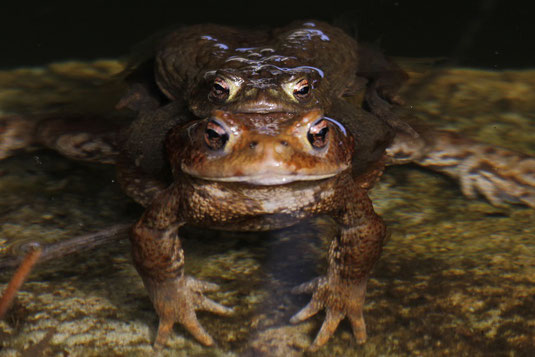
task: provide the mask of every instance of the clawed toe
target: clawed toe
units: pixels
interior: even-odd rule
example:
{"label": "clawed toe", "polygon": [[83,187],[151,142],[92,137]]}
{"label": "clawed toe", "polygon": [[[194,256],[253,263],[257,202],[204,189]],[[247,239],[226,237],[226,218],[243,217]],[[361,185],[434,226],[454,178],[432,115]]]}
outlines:
{"label": "clawed toe", "polygon": [[291,323],[294,324],[301,322],[311,317],[320,311],[322,308],[321,304],[315,303],[314,301],[310,301],[306,306],[293,316],[290,320]]}
{"label": "clawed toe", "polygon": [[313,293],[314,291],[322,281],[325,278],[318,277],[308,282],[306,282],[295,287],[290,291],[294,294],[310,293]]}
{"label": "clawed toe", "polygon": [[194,309],[197,310],[201,310],[211,312],[220,315],[224,315],[224,316],[232,314],[235,311],[232,309],[222,305],[208,298],[203,295],[204,292],[213,292],[219,290],[219,286],[215,283],[211,283],[199,280],[189,277],[185,277],[186,281],[186,286],[196,295],[194,300],[195,304]]}
{"label": "clawed toe", "polygon": [[[313,295],[313,297],[309,303],[292,317],[289,321],[294,324],[301,322],[313,316],[320,311],[324,307],[322,303],[319,299]],[[319,287],[325,285],[326,280],[322,277],[318,277],[308,282],[298,285],[291,290],[292,294],[313,293],[317,291]]]}
{"label": "clawed toe", "polygon": [[362,344],[366,342],[367,338],[366,327],[364,319],[361,313],[360,315],[356,316],[350,315],[349,318],[352,328],[355,339],[358,344]]}
{"label": "clawed toe", "polygon": [[178,321],[182,324],[185,329],[190,333],[201,343],[207,346],[213,346],[214,342],[213,338],[207,333],[198,320],[194,309],[187,309],[180,317]]}
{"label": "clawed toe", "polygon": [[314,351],[318,350],[321,347],[329,340],[334,333],[340,322],[345,316],[345,314],[339,311],[334,311],[331,309],[327,309],[326,316],[321,328],[312,344],[309,348],[309,350]]}
{"label": "clawed toe", "polygon": [[168,339],[171,332],[174,324],[174,320],[170,319],[166,319],[160,318],[157,335],[154,343],[153,347],[155,350],[159,350],[163,348],[165,344]]}
{"label": "clawed toe", "polygon": [[200,280],[187,276],[185,277],[184,277],[187,287],[193,291],[200,292],[213,292],[219,290],[219,285],[214,283],[204,281]]}

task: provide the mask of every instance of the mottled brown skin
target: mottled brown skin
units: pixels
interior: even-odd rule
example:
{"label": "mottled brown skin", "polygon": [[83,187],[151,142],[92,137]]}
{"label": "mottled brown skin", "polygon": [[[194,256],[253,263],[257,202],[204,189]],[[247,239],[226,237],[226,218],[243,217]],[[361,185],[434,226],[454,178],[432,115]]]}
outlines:
{"label": "mottled brown skin", "polygon": [[[321,23],[307,22],[268,32],[245,32],[214,25],[201,25],[183,29],[170,34],[163,40],[155,57],[155,85],[136,82],[120,104],[140,111],[140,115],[123,137],[124,162],[134,162],[136,166],[120,163],[129,172],[119,176],[125,190],[141,204],[152,202],[131,233],[134,261],[161,320],[155,346],[163,347],[175,322],[180,323],[203,344],[212,345],[213,340],[197,321],[195,310],[201,309],[228,315],[231,310],[205,298],[203,292],[215,289],[214,285],[184,275],[184,256],[179,239],[179,228],[186,224],[218,229],[255,231],[284,228],[310,217],[329,214],[339,226],[339,234],[330,246],[328,274],[296,289],[313,295],[311,303],[291,319],[296,324],[324,308],[328,315],[311,349],[317,349],[327,341],[345,315],[351,321],[357,341],[365,342],[366,334],[362,312],[366,282],[380,253],[385,233],[384,223],[374,212],[366,192],[379,177],[384,167],[384,151],[395,135],[391,123],[396,121],[387,104],[405,77],[403,72],[385,60],[381,64],[400,76],[382,82],[378,80],[388,71],[378,69],[375,73],[366,73],[367,79],[358,76],[358,50],[355,42],[340,30]],[[154,190],[148,194],[142,177],[146,172],[159,173],[163,163],[168,163],[174,176],[166,190]],[[364,88],[367,80],[373,84],[374,97],[384,100],[369,103],[370,112],[349,105],[342,98]],[[166,144],[167,155],[162,155],[163,137],[167,137]],[[148,146],[139,145],[139,140],[148,141]],[[154,94],[154,87],[160,91],[160,96]]]}
{"label": "mottled brown skin", "polygon": [[[8,156],[13,150],[37,143],[54,149],[72,158],[117,164],[120,183],[124,191],[147,209],[132,230],[131,237],[134,261],[161,321],[154,346],[164,346],[175,322],[180,323],[203,344],[210,345],[214,342],[197,320],[195,311],[201,309],[225,315],[233,311],[203,296],[218,286],[184,275],[185,259],[180,240],[180,228],[186,224],[228,230],[258,231],[287,227],[310,217],[325,215],[332,217],[338,232],[329,249],[329,267],[325,275],[295,288],[296,293],[312,293],[311,302],[291,319],[292,324],[302,321],[324,308],[326,319],[310,349],[314,350],[325,344],[344,317],[348,317],[358,343],[366,341],[366,329],[362,313],[367,279],[380,254],[385,235],[385,225],[374,212],[367,192],[379,178],[386,164],[417,163],[458,179],[468,197],[480,192],[494,204],[509,200],[535,207],[535,158],[458,137],[450,133],[420,129],[416,132],[392,113],[391,106],[402,103],[396,92],[408,75],[382,55],[366,47],[358,47],[355,41],[340,30],[320,22],[305,22],[270,31],[254,32],[213,25],[201,25],[183,28],[167,35],[160,43],[153,57],[129,71],[130,89],[117,106],[137,111],[137,118],[114,140],[115,128],[94,128],[94,120],[73,122],[59,118],[42,120],[37,127],[25,118],[10,118],[0,122],[0,158]],[[363,109],[348,103],[343,97],[364,90]]]}
{"label": "mottled brown skin", "polygon": [[[366,191],[382,172],[384,164],[379,162],[369,168],[367,173],[354,177],[349,167],[352,153],[352,137],[344,135],[336,125],[331,125],[329,132],[330,140],[325,153],[318,153],[309,142],[306,148],[298,135],[284,144],[280,144],[288,138],[279,132],[262,134],[243,131],[236,142],[254,140],[258,145],[248,148],[247,161],[252,167],[262,168],[266,177],[287,175],[288,181],[301,167],[290,173],[285,165],[294,163],[295,154],[300,156],[302,165],[308,168],[298,180],[283,184],[250,184],[260,180],[259,175],[240,172],[236,182],[226,182],[231,176],[222,176],[220,172],[202,171],[205,164],[209,170],[219,158],[203,158],[191,161],[191,154],[203,156],[211,154],[200,148],[198,140],[203,138],[204,131],[194,132],[189,140],[183,136],[194,123],[184,128],[176,128],[170,133],[167,144],[175,177],[173,184],[156,198],[132,231],[132,240],[134,261],[161,320],[155,345],[159,347],[164,344],[175,322],[181,323],[201,342],[207,345],[213,344],[213,340],[198,323],[194,310],[201,309],[227,315],[231,310],[203,297],[202,292],[216,287],[184,275],[184,257],[179,238],[179,228],[185,224],[210,227],[218,229],[255,231],[284,228],[316,215],[330,215],[339,225],[339,233],[333,241],[329,253],[329,268],[326,275],[300,287],[295,291],[314,293],[311,302],[291,319],[293,323],[300,322],[322,309],[326,309],[327,317],[311,349],[316,349],[325,343],[335,330],[340,320],[346,316],[350,319],[357,341],[364,342],[366,338],[365,326],[362,313],[366,283],[372,268],[379,256],[386,230],[382,220],[374,212]],[[228,155],[231,159],[224,172],[243,169],[242,155],[235,161],[231,150]],[[323,174],[330,172],[332,177],[306,180],[311,168]],[[293,118],[291,127],[304,122],[311,126],[305,115]],[[235,122],[242,121],[242,125],[250,126],[250,116],[232,117]],[[192,166],[203,174],[203,178],[183,173],[183,167],[192,172]],[[277,146],[286,149],[274,156],[265,154]],[[308,143],[306,130],[301,134]],[[274,159],[279,165],[270,165]],[[184,157],[176,153],[189,154]]]}

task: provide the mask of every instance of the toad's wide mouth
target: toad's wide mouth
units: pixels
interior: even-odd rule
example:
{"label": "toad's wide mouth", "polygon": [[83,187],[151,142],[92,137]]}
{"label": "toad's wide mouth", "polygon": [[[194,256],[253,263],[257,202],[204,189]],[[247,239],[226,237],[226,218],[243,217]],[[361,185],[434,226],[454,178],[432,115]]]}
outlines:
{"label": "toad's wide mouth", "polygon": [[209,181],[226,182],[240,183],[265,186],[278,185],[282,185],[300,181],[314,181],[323,180],[337,175],[340,171],[324,174],[313,175],[293,174],[265,174],[224,177],[210,177],[198,175],[191,173],[187,173],[194,177]]}

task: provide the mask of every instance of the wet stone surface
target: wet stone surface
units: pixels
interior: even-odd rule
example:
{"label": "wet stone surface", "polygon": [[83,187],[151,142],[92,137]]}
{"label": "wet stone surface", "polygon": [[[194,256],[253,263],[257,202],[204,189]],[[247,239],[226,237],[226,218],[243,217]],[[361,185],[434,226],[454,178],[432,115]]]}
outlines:
{"label": "wet stone surface", "polygon": [[[364,346],[355,345],[348,322],[343,322],[329,343],[313,356],[333,356],[422,355],[486,356],[490,355],[531,356],[535,351],[535,210],[520,206],[495,207],[482,200],[465,199],[456,184],[443,176],[411,166],[389,168],[371,195],[376,208],[393,231],[369,283],[365,313],[369,338]],[[200,321],[218,342],[218,347],[204,348],[178,325],[160,356],[302,356],[321,325],[323,314],[296,326],[288,324],[289,318],[309,301],[308,295],[291,295],[290,288],[323,272],[328,240],[314,237],[330,237],[322,219],[287,230],[255,234],[236,234],[188,229],[185,245],[187,273],[220,284],[221,291],[209,294],[214,300],[235,308],[235,316],[226,318],[200,312]],[[0,321],[0,356],[68,355],[73,356],[154,355],[151,345],[157,328],[157,317],[131,261],[127,239],[104,247],[38,266],[24,286],[5,321]],[[36,150],[0,161],[0,255],[13,254],[22,243],[30,241],[53,242],[137,219],[143,210],[122,194],[115,182],[113,167],[77,163],[45,150]],[[481,140],[535,155],[535,71],[494,72],[460,69],[416,73],[404,95],[415,117]],[[89,63],[62,63],[43,68],[0,72],[0,115],[75,109],[100,114],[112,109],[121,87],[109,82],[104,92],[98,86],[120,70],[121,64],[112,60]],[[12,271],[1,271],[0,289],[4,289]]]}

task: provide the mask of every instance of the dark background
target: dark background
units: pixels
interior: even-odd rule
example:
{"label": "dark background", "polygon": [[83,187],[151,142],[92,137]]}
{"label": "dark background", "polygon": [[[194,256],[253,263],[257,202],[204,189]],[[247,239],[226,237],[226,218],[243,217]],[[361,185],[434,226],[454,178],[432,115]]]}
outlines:
{"label": "dark background", "polygon": [[386,53],[393,56],[430,57],[446,56],[455,65],[500,69],[533,67],[535,56],[535,39],[534,12],[528,7],[529,1],[522,2],[498,0],[433,1],[373,0],[339,2],[326,0],[319,6],[309,1],[297,0],[281,2],[259,1],[238,2],[227,0],[217,2],[195,1],[112,1],[94,0],[89,2],[58,0],[42,1],[3,1],[0,7],[0,68],[9,68],[47,63],[53,61],[72,59],[114,58],[128,53],[133,45],[154,33],[175,24],[210,22],[238,25],[282,25],[296,19],[318,19],[342,25],[357,34],[359,40],[378,44]]}

